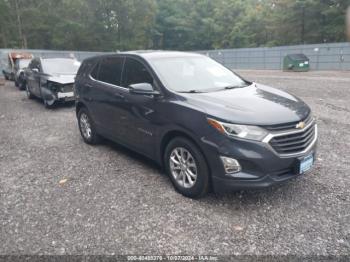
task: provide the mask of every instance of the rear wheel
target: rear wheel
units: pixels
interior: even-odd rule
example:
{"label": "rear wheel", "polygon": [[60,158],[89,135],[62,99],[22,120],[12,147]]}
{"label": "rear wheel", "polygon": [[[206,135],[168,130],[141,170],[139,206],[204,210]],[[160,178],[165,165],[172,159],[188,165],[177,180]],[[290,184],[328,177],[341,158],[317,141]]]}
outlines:
{"label": "rear wheel", "polygon": [[78,115],[78,123],[80,132],[83,139],[85,143],[90,144],[98,144],[100,140],[100,138],[90,115],[88,111],[85,107],[84,107],[79,110]]}
{"label": "rear wheel", "polygon": [[26,84],[25,83],[25,87],[27,98],[29,99],[33,99],[34,96],[32,94],[29,89],[28,85]]}
{"label": "rear wheel", "polygon": [[209,169],[203,155],[196,145],[188,139],[181,137],[177,137],[170,141],[165,150],[164,162],[166,170],[176,190],[187,197],[194,198],[199,198],[203,196],[208,192],[209,184]]}

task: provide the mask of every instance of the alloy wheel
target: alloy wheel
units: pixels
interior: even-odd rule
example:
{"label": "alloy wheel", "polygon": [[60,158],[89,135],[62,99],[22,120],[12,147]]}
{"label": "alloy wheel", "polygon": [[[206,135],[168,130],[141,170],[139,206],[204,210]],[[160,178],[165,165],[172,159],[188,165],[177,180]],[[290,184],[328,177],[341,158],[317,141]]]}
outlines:
{"label": "alloy wheel", "polygon": [[169,161],[171,174],[175,180],[178,185],[184,188],[191,188],[195,185],[197,178],[197,165],[194,158],[190,152],[186,149],[182,147],[176,147],[171,152]]}
{"label": "alloy wheel", "polygon": [[90,140],[92,135],[92,131],[90,122],[89,118],[86,113],[81,113],[80,118],[80,127],[83,135],[85,139]]}
{"label": "alloy wheel", "polygon": [[25,87],[27,97],[30,98],[31,96],[31,94],[29,90],[27,84]]}

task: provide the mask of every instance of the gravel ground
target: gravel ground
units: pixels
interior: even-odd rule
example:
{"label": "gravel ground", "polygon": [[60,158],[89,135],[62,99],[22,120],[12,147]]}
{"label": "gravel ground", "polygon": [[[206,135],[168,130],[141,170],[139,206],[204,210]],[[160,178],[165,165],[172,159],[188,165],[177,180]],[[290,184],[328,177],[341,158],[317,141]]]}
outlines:
{"label": "gravel ground", "polygon": [[[222,197],[211,194],[200,200],[190,200],[176,193],[167,177],[150,161],[115,144],[107,142],[95,147],[84,144],[78,131],[73,105],[60,106],[53,110],[46,110],[40,102],[29,100],[9,82],[0,87],[0,239],[0,254],[209,254],[213,255],[248,254],[281,255],[285,254],[304,255],[350,255],[350,249],[350,105],[350,72],[331,72],[289,73],[266,71],[239,71],[244,77],[288,91],[303,98],[312,108],[319,124],[319,151],[317,164],[312,172],[296,180],[264,190],[236,192]],[[67,183],[58,183],[65,178]]]}

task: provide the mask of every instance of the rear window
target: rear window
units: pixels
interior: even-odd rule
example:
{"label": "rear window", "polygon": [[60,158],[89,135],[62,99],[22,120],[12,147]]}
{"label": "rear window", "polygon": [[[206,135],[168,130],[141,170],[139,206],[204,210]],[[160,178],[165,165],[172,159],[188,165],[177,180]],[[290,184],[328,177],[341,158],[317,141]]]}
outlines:
{"label": "rear window", "polygon": [[301,61],[306,61],[309,59],[303,54],[291,54],[289,55],[288,55],[292,60]]}

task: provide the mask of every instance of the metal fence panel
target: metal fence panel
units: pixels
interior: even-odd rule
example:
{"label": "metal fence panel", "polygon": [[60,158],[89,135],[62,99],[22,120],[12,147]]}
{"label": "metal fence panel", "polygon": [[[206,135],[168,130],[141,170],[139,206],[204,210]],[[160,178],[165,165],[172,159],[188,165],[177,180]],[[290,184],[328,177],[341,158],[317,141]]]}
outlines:
{"label": "metal fence panel", "polygon": [[205,54],[223,64],[234,69],[267,69],[280,70],[282,69],[283,59],[287,54],[300,53],[304,53],[310,60],[310,68],[313,70],[350,70],[350,43],[329,43],[325,44],[314,44],[308,45],[286,46],[273,47],[269,48],[265,47],[261,48],[247,48],[223,50],[209,50],[199,51],[199,53]]}
{"label": "metal fence panel", "polygon": [[[325,44],[315,44],[307,45],[287,46],[271,47],[230,49],[216,50],[209,50],[197,51],[214,59],[228,67],[234,69],[265,69],[280,70],[282,69],[283,59],[287,54],[300,53],[304,53],[310,60],[310,68],[313,70],[350,70],[350,43],[329,43]],[[38,57],[50,58],[59,57],[74,57],[81,61],[89,57],[104,53],[100,52],[63,51],[46,50],[18,50],[32,53]],[[7,66],[7,54],[14,50],[10,49],[0,49],[0,74],[2,74],[2,70]]]}

